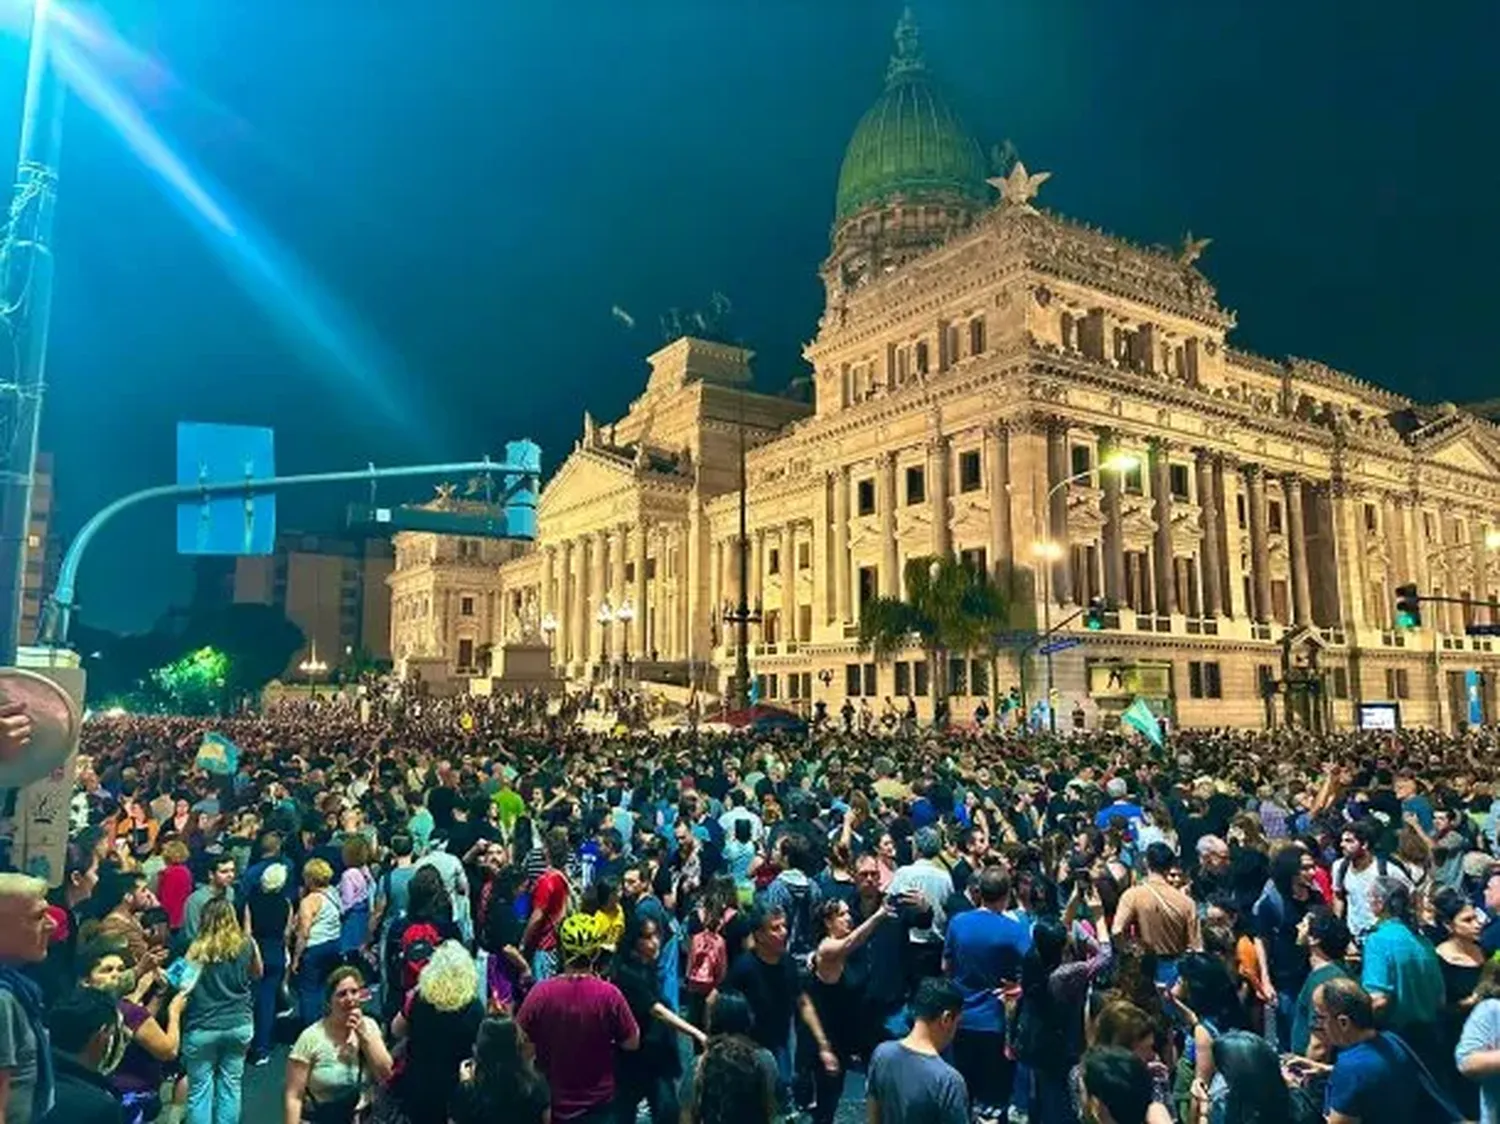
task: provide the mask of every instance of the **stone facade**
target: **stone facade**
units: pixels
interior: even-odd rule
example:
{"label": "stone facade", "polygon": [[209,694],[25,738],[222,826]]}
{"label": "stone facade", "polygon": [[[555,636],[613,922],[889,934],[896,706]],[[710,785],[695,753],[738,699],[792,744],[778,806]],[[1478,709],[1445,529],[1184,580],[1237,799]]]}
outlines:
{"label": "stone facade", "polygon": [[[948,552],[988,571],[1012,595],[1021,632],[1047,616],[1079,644],[1052,659],[1062,724],[1079,708],[1090,724],[1144,695],[1181,725],[1353,724],[1359,703],[1397,702],[1405,723],[1450,726],[1468,719],[1474,671],[1486,721],[1494,715],[1497,660],[1490,640],[1464,636],[1465,622],[1497,620],[1500,429],[1469,410],[1423,406],[1309,359],[1265,360],[1230,346],[1235,319],[1196,264],[1207,242],[1188,238],[1180,250],[1140,247],[1034,206],[1044,178],[1015,163],[982,205],[971,191],[908,166],[887,192],[864,176],[842,199],[823,276],[828,302],[805,354],[813,369],[815,409],[748,390],[749,351],[686,337],[655,353],[647,389],[621,420],[601,427],[585,416],[583,436],[541,494],[538,543],[497,566],[487,552],[461,571],[486,607],[474,637],[497,643],[518,620],[546,623],[558,666],[578,680],[622,670],[719,687],[733,670],[733,634],[718,622],[738,599],[740,447],[746,443],[748,602],[763,609],[749,655],[765,697],[792,704],[912,695],[926,711],[926,664],[915,650],[877,666],[855,641],[861,603],[875,595],[899,595],[907,559]],[[1043,662],[1002,646],[997,660],[958,661],[950,680],[955,715],[1025,680],[1037,698]],[[1419,630],[1394,628],[1394,587],[1403,583],[1486,606],[1428,605]],[[429,603],[419,629],[427,644],[463,631],[451,599]],[[396,598],[417,573],[435,574],[450,548],[434,541],[411,566],[398,555]],[[899,40],[890,83],[924,78],[913,40]],[[1098,598],[1108,607],[1103,631],[1086,631],[1073,615]],[[935,145],[907,137],[914,162]],[[400,655],[404,625],[396,609],[393,646]],[[1104,466],[1124,453],[1135,465],[1122,472]]]}

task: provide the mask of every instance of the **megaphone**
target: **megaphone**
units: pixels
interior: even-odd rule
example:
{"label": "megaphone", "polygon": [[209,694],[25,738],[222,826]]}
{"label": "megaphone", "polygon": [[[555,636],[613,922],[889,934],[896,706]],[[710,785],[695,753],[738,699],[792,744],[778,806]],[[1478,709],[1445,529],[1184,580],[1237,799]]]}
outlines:
{"label": "megaphone", "polygon": [[0,789],[24,787],[44,778],[62,766],[76,745],[81,731],[82,717],[78,704],[58,683],[36,672],[20,668],[0,668],[0,704],[23,704],[33,724],[30,742],[11,759],[0,759]]}

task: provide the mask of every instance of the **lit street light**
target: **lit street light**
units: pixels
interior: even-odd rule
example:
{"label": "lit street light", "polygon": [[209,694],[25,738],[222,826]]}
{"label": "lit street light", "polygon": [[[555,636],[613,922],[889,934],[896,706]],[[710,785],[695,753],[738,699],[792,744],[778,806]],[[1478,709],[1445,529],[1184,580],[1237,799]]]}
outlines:
{"label": "lit street light", "polygon": [[[1043,625],[1043,638],[1049,637],[1052,630],[1051,617],[1052,579],[1053,566],[1063,557],[1063,547],[1055,541],[1044,539],[1033,544],[1033,552],[1042,562],[1044,620]],[[1140,457],[1127,452],[1116,451],[1100,462],[1099,471],[1118,474],[1122,477],[1141,465]],[[1047,685],[1047,700],[1049,731],[1056,734],[1056,707],[1054,699],[1054,671],[1053,654],[1049,651],[1045,654]],[[1044,507],[1050,521],[1051,502],[1056,494],[1074,483],[1092,477],[1093,470],[1086,470],[1056,482],[1047,492]]]}

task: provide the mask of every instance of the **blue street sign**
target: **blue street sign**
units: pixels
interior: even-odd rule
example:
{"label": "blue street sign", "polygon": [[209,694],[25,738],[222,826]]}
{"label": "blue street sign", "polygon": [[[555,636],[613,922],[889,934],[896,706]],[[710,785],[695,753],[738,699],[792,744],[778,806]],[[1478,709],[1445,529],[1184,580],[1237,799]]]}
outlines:
{"label": "blue street sign", "polygon": [[1039,647],[1039,653],[1044,656],[1053,654],[1073,648],[1082,644],[1082,640],[1070,637],[1063,637],[1048,643]]}
{"label": "blue street sign", "polygon": [[[177,552],[186,555],[270,555],[275,539],[275,494],[268,491],[254,494],[204,496],[179,502],[177,509]],[[274,434],[271,428],[182,422],[177,429],[177,484],[187,486],[263,480],[274,476]]]}

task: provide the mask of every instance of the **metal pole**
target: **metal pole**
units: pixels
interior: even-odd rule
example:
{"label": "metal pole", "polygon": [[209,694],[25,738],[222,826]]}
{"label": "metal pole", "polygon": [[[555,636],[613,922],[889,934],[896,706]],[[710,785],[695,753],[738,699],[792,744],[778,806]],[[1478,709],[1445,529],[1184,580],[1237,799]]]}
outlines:
{"label": "metal pole", "polygon": [[13,666],[18,645],[33,483],[45,376],[45,364],[52,295],[53,263],[50,245],[57,193],[64,86],[50,62],[51,0],[34,0],[31,36],[17,175],[8,219],[9,227],[0,258],[0,283],[4,304],[1,312],[16,364],[7,377],[0,376],[0,585],[0,666]]}
{"label": "metal pole", "polygon": [[748,596],[748,538],[747,465],[743,411],[743,397],[741,397],[738,433],[739,496],[738,503],[738,562],[739,594],[735,617],[736,637],[735,685],[734,690],[736,707],[742,709],[749,705],[750,672],[748,656],[749,624],[750,614]]}
{"label": "metal pole", "polygon": [[[1056,718],[1053,698],[1054,680],[1053,654],[1050,649],[1045,652],[1047,686],[1047,707],[1049,730],[1051,734],[1056,735]],[[1051,635],[1051,596],[1053,559],[1049,557],[1044,560],[1044,633]]]}
{"label": "metal pole", "polygon": [[526,478],[538,475],[531,470],[486,460],[440,465],[401,466],[381,469],[372,465],[360,470],[276,477],[238,481],[164,485],[142,490],[120,498],[99,511],[81,528],[63,559],[56,588],[49,602],[44,623],[44,642],[57,646],[66,646],[73,608],[77,573],[84,551],[101,528],[118,513],[148,500],[160,498],[205,498],[230,494],[247,496],[293,486],[467,473],[502,473]]}

